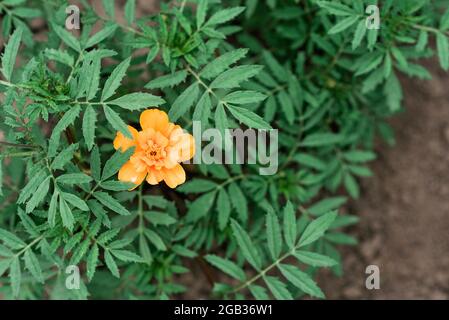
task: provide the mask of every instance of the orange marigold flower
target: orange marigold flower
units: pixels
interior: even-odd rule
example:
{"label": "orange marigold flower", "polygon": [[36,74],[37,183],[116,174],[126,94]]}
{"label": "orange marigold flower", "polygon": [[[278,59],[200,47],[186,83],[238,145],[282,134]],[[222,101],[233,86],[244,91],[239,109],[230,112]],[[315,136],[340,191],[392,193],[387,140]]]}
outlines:
{"label": "orange marigold flower", "polygon": [[119,149],[123,152],[132,147],[136,148],[129,161],[123,165],[119,172],[118,177],[120,181],[133,183],[137,185],[141,184],[145,178],[148,183],[152,185],[156,185],[163,180],[170,188],[174,188],[185,182],[186,176],[185,171],[179,163],[190,159],[194,156],[195,150],[195,144],[193,136],[184,132],[181,126],[170,123],[166,113],[157,109],[150,109],[143,112],[140,117],[140,124],[143,131],[138,131],[130,125],[128,127],[134,139],[127,138],[120,132],[118,132],[113,142],[115,150]]}

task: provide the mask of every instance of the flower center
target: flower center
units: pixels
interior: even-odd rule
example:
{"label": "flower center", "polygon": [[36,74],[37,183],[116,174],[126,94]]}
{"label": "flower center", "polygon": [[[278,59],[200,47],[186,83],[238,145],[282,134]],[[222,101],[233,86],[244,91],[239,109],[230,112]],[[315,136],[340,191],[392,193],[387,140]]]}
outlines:
{"label": "flower center", "polygon": [[148,143],[148,147],[145,151],[145,155],[151,160],[158,160],[164,157],[165,156],[165,152],[163,148],[156,143],[155,144],[152,140]]}

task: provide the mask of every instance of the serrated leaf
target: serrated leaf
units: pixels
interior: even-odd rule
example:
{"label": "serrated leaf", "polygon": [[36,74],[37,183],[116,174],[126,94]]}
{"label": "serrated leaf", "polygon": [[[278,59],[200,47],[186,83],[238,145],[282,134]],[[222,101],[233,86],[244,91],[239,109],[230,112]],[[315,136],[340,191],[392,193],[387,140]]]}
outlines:
{"label": "serrated leaf", "polygon": [[270,276],[264,276],[263,278],[268,287],[273,295],[277,300],[293,300],[293,298],[291,294],[288,290],[285,284],[278,279],[278,278]]}
{"label": "serrated leaf", "polygon": [[149,89],[153,89],[171,87],[175,86],[185,81],[185,80],[187,76],[187,71],[183,70],[174,73],[162,76],[155,79],[149,82],[145,85],[145,88]]}
{"label": "serrated leaf", "polygon": [[48,174],[47,170],[43,169],[42,169],[33,175],[33,176],[22,190],[20,193],[19,197],[17,200],[17,204],[21,204],[25,203],[27,199],[29,199],[32,195],[46,178],[47,178]]}
{"label": "serrated leaf", "polygon": [[449,68],[449,41],[446,35],[442,33],[437,33],[436,35],[437,45],[437,49],[440,65],[446,72]]}
{"label": "serrated leaf", "polygon": [[246,125],[251,128],[260,129],[267,129],[265,130],[272,129],[272,128],[265,120],[255,113],[245,108],[228,105],[227,104],[227,108],[235,118]]}
{"label": "serrated leaf", "polygon": [[96,33],[87,41],[86,48],[89,48],[99,43],[110,36],[114,33],[118,26],[116,24],[112,24],[105,27],[98,32]]}
{"label": "serrated leaf", "polygon": [[86,145],[89,151],[92,149],[95,143],[95,131],[97,118],[97,114],[93,107],[89,105],[84,113],[83,121],[82,126],[82,130]]}
{"label": "serrated leaf", "polygon": [[92,195],[98,200],[106,207],[117,213],[121,215],[131,215],[131,213],[114,198],[107,193],[103,192],[96,192]]}
{"label": "serrated leaf", "polygon": [[41,183],[30,199],[27,203],[26,208],[26,213],[30,213],[40,204],[47,194],[49,189],[50,183],[50,176],[49,176]]}
{"label": "serrated leaf", "polygon": [[120,275],[119,270],[116,263],[113,258],[109,250],[105,250],[104,255],[106,265],[111,272],[113,276],[117,277],[115,278],[120,278]]}
{"label": "serrated leaf", "polygon": [[26,246],[26,243],[12,233],[6,230],[2,229],[0,229],[0,239],[4,244],[12,249],[20,249]]}
{"label": "serrated leaf", "polygon": [[143,259],[136,254],[132,252],[127,250],[116,249],[114,250],[110,250],[112,254],[113,255],[117,258],[125,262],[143,262]]}
{"label": "serrated leaf", "polygon": [[352,44],[352,48],[353,50],[357,49],[360,45],[366,33],[366,22],[363,18],[358,24],[353,38]]}
{"label": "serrated leaf", "polygon": [[338,215],[334,212],[330,212],[321,216],[308,224],[301,236],[299,240],[299,247],[303,247],[308,245],[319,239],[330,226]]}
{"label": "serrated leaf", "polygon": [[95,273],[96,268],[98,263],[99,252],[99,248],[97,244],[95,243],[94,243],[87,258],[87,267],[86,274],[89,281],[89,283],[92,279]]}
{"label": "serrated leaf", "polygon": [[295,246],[297,235],[297,228],[295,211],[291,202],[289,200],[283,210],[283,228],[285,241],[289,248],[293,248]]}
{"label": "serrated leaf", "polygon": [[198,6],[196,12],[196,17],[197,29],[201,29],[200,28],[203,24],[205,20],[207,11],[208,4],[208,0],[199,0],[198,2]]}
{"label": "serrated leaf", "polygon": [[177,191],[184,193],[201,193],[205,192],[210,191],[218,187],[218,184],[210,180],[196,178],[189,181],[188,181],[179,187],[178,186]]}
{"label": "serrated leaf", "polygon": [[359,20],[359,16],[351,16],[344,19],[338,23],[328,31],[328,34],[332,35],[343,31],[350,27],[351,26],[356,22]]}
{"label": "serrated leaf", "polygon": [[11,80],[13,69],[16,61],[17,53],[19,48],[22,35],[22,28],[17,28],[14,32],[9,39],[4,51],[2,58],[2,72],[6,80]]}
{"label": "serrated leaf", "polygon": [[307,209],[307,211],[313,215],[319,216],[332,210],[337,209],[343,205],[347,200],[346,197],[338,196],[336,197],[331,197],[323,199]]}
{"label": "serrated leaf", "polygon": [[284,276],[294,285],[304,292],[312,296],[320,298],[324,298],[324,294],[321,290],[316,284],[310,276],[300,270],[295,266],[283,264],[279,264],[278,266],[283,276]]}
{"label": "serrated leaf", "polygon": [[62,41],[68,46],[78,52],[81,52],[81,47],[79,41],[69,32],[65,29],[56,24],[52,24],[52,27],[55,32]]}
{"label": "serrated leaf", "polygon": [[250,264],[257,270],[261,270],[261,259],[256,247],[245,230],[238,224],[238,222],[231,218],[231,226],[235,237],[243,255]]}
{"label": "serrated leaf", "polygon": [[243,282],[246,278],[245,274],[242,268],[241,268],[233,262],[229,260],[220,257],[216,255],[209,254],[204,257],[208,262],[225,273],[238,280]]}
{"label": "serrated leaf", "polygon": [[271,71],[273,76],[278,80],[282,82],[286,82],[289,78],[289,75],[285,68],[278,62],[270,52],[265,50],[262,55],[268,67]]}
{"label": "serrated leaf", "polygon": [[248,206],[246,198],[240,188],[236,183],[231,183],[228,188],[228,194],[232,195],[230,198],[232,206],[234,207],[237,212],[239,216],[240,221],[246,221],[248,216]]}
{"label": "serrated leaf", "polygon": [[55,189],[51,199],[50,201],[48,213],[48,221],[49,225],[53,228],[55,226],[56,222],[56,215],[58,204],[58,198],[59,194],[57,190]]}
{"label": "serrated leaf", "polygon": [[16,298],[18,296],[20,292],[21,280],[21,273],[20,262],[18,256],[15,256],[12,261],[10,268],[9,276],[13,293],[13,294]]}
{"label": "serrated leaf", "polygon": [[220,56],[209,63],[203,68],[199,75],[203,78],[210,79],[215,77],[229,68],[229,67],[247,55],[248,49],[237,49],[228,52]]}
{"label": "serrated leaf", "polygon": [[62,151],[56,156],[51,165],[52,170],[59,170],[63,169],[65,165],[71,161],[75,152],[78,148],[78,144],[71,144],[70,146]]}
{"label": "serrated leaf", "polygon": [[44,283],[44,281],[41,267],[39,262],[36,256],[32,251],[33,250],[29,249],[25,251],[24,256],[25,266],[36,280],[41,283]]}
{"label": "serrated leaf", "polygon": [[127,0],[126,5],[125,3],[124,11],[125,19],[128,25],[130,25],[134,22],[135,16],[135,0]]}
{"label": "serrated leaf", "polygon": [[219,11],[212,15],[212,17],[206,22],[206,26],[221,24],[231,20],[245,10],[245,8],[243,7],[232,7],[234,8],[229,8],[222,10]]}
{"label": "serrated leaf", "polygon": [[241,82],[245,81],[258,74],[263,67],[259,65],[246,65],[234,67],[222,73],[210,84],[210,88],[215,88],[230,89],[236,87],[238,87]]}
{"label": "serrated leaf", "polygon": [[55,155],[60,142],[60,134],[65,130],[72,124],[73,124],[76,119],[79,115],[81,111],[79,104],[75,106],[70,108],[63,116],[54,128],[51,136],[49,142],[48,154],[51,157]]}
{"label": "serrated leaf", "polygon": [[175,223],[176,221],[174,218],[167,214],[154,211],[147,211],[149,212],[144,212],[144,215],[147,220],[154,225],[170,225]]}
{"label": "serrated leaf", "polygon": [[175,122],[177,120],[187,112],[193,105],[197,99],[199,91],[199,83],[195,82],[191,85],[179,95],[172,105],[169,111],[168,115],[171,120]]}
{"label": "serrated leaf", "polygon": [[282,237],[281,230],[278,218],[274,212],[271,209],[266,215],[266,224],[267,242],[270,253],[273,260],[276,260],[279,256],[282,250]]}
{"label": "serrated leaf", "polygon": [[59,203],[59,209],[62,220],[63,226],[67,227],[70,230],[74,229],[73,228],[74,222],[74,218],[71,210],[66,201],[61,197],[60,196]]}
{"label": "serrated leaf", "polygon": [[82,184],[91,182],[93,179],[89,176],[83,173],[67,173],[69,174],[64,174],[60,176],[55,180],[59,183],[60,183],[68,185]]}
{"label": "serrated leaf", "polygon": [[312,252],[300,250],[293,254],[299,261],[312,266],[317,267],[331,267],[339,263],[335,260],[327,256]]}
{"label": "serrated leaf", "polygon": [[126,73],[126,72],[130,65],[131,59],[131,57],[129,57],[123,61],[113,70],[111,74],[106,81],[102,92],[101,101],[105,101],[106,100],[115,94],[115,92],[120,85],[122,80]]}
{"label": "serrated leaf", "polygon": [[155,107],[165,103],[165,100],[157,96],[147,93],[139,92],[131,93],[110,101],[108,101],[108,104],[116,105],[122,108],[133,111],[136,110],[140,110],[144,108]]}
{"label": "serrated leaf", "polygon": [[267,97],[266,95],[256,91],[247,90],[249,91],[237,91],[227,94],[222,100],[227,103],[236,104],[245,104],[258,103],[266,99]]}
{"label": "serrated leaf", "polygon": [[196,221],[205,216],[209,211],[213,204],[215,200],[216,192],[210,192],[201,196],[191,203],[191,204],[187,213],[186,217],[187,221],[192,222]]}
{"label": "serrated leaf", "polygon": [[103,108],[105,116],[107,120],[115,130],[119,131],[125,135],[128,138],[132,139],[133,137],[126,124],[121,118],[118,113],[117,113],[108,106],[103,104]]}
{"label": "serrated leaf", "polygon": [[130,157],[134,152],[134,148],[130,148],[125,151],[126,152],[122,152],[119,150],[115,151],[115,152],[106,162],[101,176],[101,180],[104,181],[108,179],[117,173],[124,164],[128,161]]}
{"label": "serrated leaf", "polygon": [[74,194],[61,192],[59,196],[67,202],[71,204],[75,207],[83,211],[89,211],[89,209],[85,201],[76,195]]}
{"label": "serrated leaf", "polygon": [[221,188],[218,193],[217,203],[218,217],[218,223],[220,230],[222,230],[227,226],[229,219],[231,211],[230,202],[229,196],[224,188]]}
{"label": "serrated leaf", "polygon": [[160,236],[155,232],[149,229],[146,229],[144,232],[146,236],[150,241],[158,250],[165,251],[167,250],[166,246],[164,242]]}

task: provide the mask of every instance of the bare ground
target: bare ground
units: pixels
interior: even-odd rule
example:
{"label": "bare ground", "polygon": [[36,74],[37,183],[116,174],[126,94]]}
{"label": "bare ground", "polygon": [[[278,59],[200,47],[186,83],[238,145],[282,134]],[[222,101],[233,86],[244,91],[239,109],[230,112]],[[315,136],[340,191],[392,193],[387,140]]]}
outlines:
{"label": "bare ground", "polygon": [[[380,144],[378,148],[379,158],[372,166],[375,176],[362,182],[363,191],[361,199],[350,204],[348,210],[362,219],[352,232],[360,241],[360,246],[343,249],[344,275],[340,280],[327,273],[319,279],[320,286],[324,287],[327,297],[333,299],[449,299],[449,92],[449,75],[439,70],[436,63],[427,63],[434,76],[433,81],[424,81],[403,79],[406,111],[394,118],[391,122],[396,132],[396,145],[392,148]],[[380,290],[366,290],[365,285],[365,267],[372,264],[380,266]]]}

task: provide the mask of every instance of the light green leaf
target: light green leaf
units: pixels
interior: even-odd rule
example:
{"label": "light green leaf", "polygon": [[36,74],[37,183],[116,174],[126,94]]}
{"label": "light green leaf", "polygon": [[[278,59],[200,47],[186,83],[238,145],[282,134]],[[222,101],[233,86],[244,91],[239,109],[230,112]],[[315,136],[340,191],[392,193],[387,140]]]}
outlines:
{"label": "light green leaf", "polygon": [[162,76],[155,79],[151,81],[145,85],[145,88],[149,89],[153,89],[171,87],[175,86],[185,81],[185,80],[187,76],[187,71],[183,70],[181,70],[174,73]]}
{"label": "light green leaf", "polygon": [[283,210],[283,228],[285,241],[289,248],[293,248],[295,246],[297,235],[297,228],[295,210],[291,202],[289,200]]}
{"label": "light green leaf", "polygon": [[228,194],[232,195],[230,198],[232,206],[234,207],[237,212],[239,216],[240,221],[246,221],[248,217],[248,206],[246,198],[237,183],[231,183],[228,188]]}
{"label": "light green leaf", "polygon": [[36,256],[32,251],[33,250],[29,249],[25,251],[24,256],[25,266],[36,280],[41,283],[44,283],[44,281],[41,267],[39,262]]}
{"label": "light green leaf", "polygon": [[115,24],[110,24],[102,29],[98,32],[96,33],[87,41],[86,48],[89,48],[99,43],[110,36],[114,33],[118,26]]}
{"label": "light green leaf", "polygon": [[103,192],[96,192],[92,195],[98,200],[106,207],[117,213],[121,215],[131,215],[131,213],[114,198],[107,193]]}
{"label": "light green leaf", "polygon": [[59,170],[63,169],[65,165],[71,161],[75,152],[78,148],[78,144],[71,144],[71,145],[62,151],[56,156],[51,165],[52,170]]}
{"label": "light green leaf", "polygon": [[126,72],[130,65],[131,59],[131,57],[129,57],[123,61],[113,70],[111,74],[106,81],[102,92],[101,101],[104,101],[112,96],[120,85],[122,80],[126,73]]}
{"label": "light green leaf", "polygon": [[119,270],[109,250],[105,250],[104,255],[106,265],[111,272],[113,276],[117,277],[115,278],[120,278],[120,275]]}
{"label": "light green leaf", "polygon": [[449,68],[449,41],[446,35],[442,33],[438,33],[436,34],[437,46],[437,50],[440,63],[440,65],[446,72]]}
{"label": "light green leaf", "polygon": [[337,212],[331,212],[321,216],[308,224],[301,236],[299,242],[300,248],[308,245],[319,239],[330,226],[333,222],[337,216]]}
{"label": "light green leaf", "polygon": [[125,19],[128,25],[130,25],[134,22],[135,18],[135,0],[127,0],[126,5],[125,3],[124,11]]}
{"label": "light green leaf", "polygon": [[30,199],[27,203],[26,208],[26,213],[31,213],[42,201],[48,193],[49,188],[50,184],[50,176],[49,176],[41,183]]}
{"label": "light green leaf", "polygon": [[246,104],[257,103],[262,101],[266,99],[267,97],[266,95],[256,91],[247,90],[249,91],[237,91],[227,94],[222,100],[227,103],[236,104]]}
{"label": "light green leaf", "polygon": [[247,260],[256,270],[260,270],[262,265],[261,259],[256,247],[245,230],[238,224],[238,222],[231,218],[231,226],[235,237],[243,255]]}
{"label": "light green leaf", "polygon": [[12,261],[11,265],[10,266],[10,270],[9,275],[13,294],[16,298],[18,296],[20,292],[21,280],[21,271],[20,262],[18,256],[15,256]]}
{"label": "light green leaf", "polygon": [[205,20],[207,11],[208,4],[208,0],[199,0],[196,12],[196,17],[197,29],[201,29],[200,28],[203,24]]}
{"label": "light green leaf", "polygon": [[54,128],[51,136],[49,142],[48,155],[51,157],[55,155],[60,142],[60,134],[65,130],[72,124],[73,124],[76,119],[79,115],[81,111],[79,104],[75,106],[70,108],[63,116]]}
{"label": "light green leaf", "polygon": [[277,300],[293,300],[293,298],[291,294],[288,290],[285,284],[278,279],[278,278],[270,276],[264,276],[263,278],[268,287],[273,295]]}
{"label": "light green leaf", "polygon": [[79,41],[69,32],[65,29],[56,24],[52,24],[52,27],[55,32],[62,41],[68,46],[78,52],[81,52],[81,47]]}
{"label": "light green leaf", "polygon": [[105,114],[107,120],[115,130],[122,132],[125,136],[131,139],[133,138],[133,137],[126,124],[121,118],[118,113],[117,113],[108,106],[107,105],[103,105],[104,114]]}
{"label": "light green leaf", "polygon": [[149,229],[145,229],[145,234],[148,239],[158,250],[162,251],[166,251],[167,249],[165,244],[162,239],[158,234],[153,231]]}
{"label": "light green leaf", "polygon": [[0,229],[0,239],[4,244],[12,249],[20,249],[26,246],[26,243],[12,233],[6,230],[2,229]]}
{"label": "light green leaf", "polygon": [[191,85],[184,91],[179,95],[172,105],[169,111],[168,115],[171,121],[176,121],[188,111],[193,105],[197,99],[199,91],[199,86],[197,82],[195,82]]}
{"label": "light green leaf", "polygon": [[84,113],[83,121],[82,126],[82,130],[86,145],[89,151],[92,149],[95,143],[95,131],[97,118],[97,114],[93,107],[89,105]]}
{"label": "light green leaf", "polygon": [[221,188],[218,193],[217,205],[218,215],[218,223],[220,230],[222,230],[227,226],[229,219],[231,211],[230,202],[229,196],[224,188]]}
{"label": "light green leaf", "polygon": [[144,108],[153,107],[158,106],[166,102],[161,98],[148,93],[136,92],[138,93],[133,93],[125,95],[119,98],[109,101],[108,100],[108,104],[118,105],[122,108],[127,109],[132,111],[136,110],[140,110]]}
{"label": "light green leaf", "polygon": [[192,222],[196,221],[205,216],[209,211],[213,204],[215,200],[216,192],[210,192],[201,196],[191,203],[191,204],[187,213],[186,218],[187,221]]}
{"label": "light green leaf", "polygon": [[96,268],[98,263],[99,253],[99,249],[98,244],[94,243],[87,258],[87,265],[86,274],[89,281],[89,283],[92,279],[95,273]]}
{"label": "light green leaf", "polygon": [[64,174],[58,177],[56,180],[59,183],[69,185],[82,184],[91,182],[93,179],[89,176],[83,173],[67,173],[69,174]]}
{"label": "light green leaf", "polygon": [[2,72],[6,80],[11,80],[13,70],[16,60],[17,53],[19,48],[22,35],[22,28],[17,28],[14,32],[9,39],[8,43],[6,45],[2,58]]}
{"label": "light green leaf", "polygon": [[300,270],[296,267],[291,265],[279,264],[278,266],[283,276],[284,276],[294,285],[304,292],[314,297],[323,298],[325,297],[323,292],[321,290],[316,284],[310,276]]}
{"label": "light green leaf", "polygon": [[67,227],[70,230],[74,229],[73,228],[74,222],[74,218],[71,210],[64,198],[60,197],[59,202],[59,210],[61,215],[63,226]]}
{"label": "light green leaf", "polygon": [[253,112],[245,108],[228,105],[227,106],[228,109],[235,118],[246,125],[251,128],[260,129],[272,129],[272,127],[259,116]]}
{"label": "light green leaf", "polygon": [[238,280],[242,282],[245,281],[246,277],[244,272],[242,268],[241,268],[233,262],[229,260],[220,257],[216,255],[209,254],[204,257],[208,262],[225,273]]}
{"label": "light green leaf", "polygon": [[177,191],[184,193],[201,193],[205,192],[210,191],[218,187],[218,184],[210,180],[196,178],[189,181],[188,181],[179,187],[178,186]]}
{"label": "light green leaf", "polygon": [[215,88],[230,89],[236,87],[238,87],[241,82],[245,81],[254,76],[258,74],[263,67],[259,65],[246,65],[234,67],[222,73],[210,84],[210,88]]}
{"label": "light green leaf", "polygon": [[112,254],[113,255],[120,260],[121,260],[125,262],[144,262],[142,258],[136,254],[130,251],[126,250],[114,249],[116,250],[110,250]]}
{"label": "light green leaf", "polygon": [[89,209],[85,201],[80,198],[76,195],[74,194],[61,192],[60,194],[61,198],[68,202],[77,208],[83,211],[89,211]]}
{"label": "light green leaf", "polygon": [[216,25],[217,24],[221,24],[231,20],[245,10],[245,8],[243,7],[232,7],[234,8],[229,8],[219,11],[212,15],[212,17],[206,22],[206,26]]}
{"label": "light green leaf", "polygon": [[101,180],[104,181],[116,174],[124,164],[128,161],[130,157],[133,153],[134,152],[134,148],[129,148],[124,152],[119,151],[121,150],[117,150],[106,162],[102,173]]}
{"label": "light green leaf", "polygon": [[278,218],[274,212],[271,209],[266,215],[266,222],[267,242],[270,253],[273,260],[276,260],[279,256],[282,250],[282,237],[281,230]]}
{"label": "light green leaf", "polygon": [[203,78],[210,79],[215,77],[229,68],[233,64],[247,55],[248,49],[237,49],[228,52],[220,56],[212,61],[203,68],[199,75]]}
{"label": "light green leaf", "polygon": [[346,197],[338,196],[334,197],[331,197],[323,199],[307,209],[307,211],[313,215],[318,216],[319,216],[332,210],[337,209],[343,205],[347,200]]}
{"label": "light green leaf", "polygon": [[300,250],[293,254],[299,261],[312,266],[317,267],[331,267],[339,263],[335,260],[327,256],[312,252]]}
{"label": "light green leaf", "polygon": [[344,19],[338,23],[328,31],[328,34],[335,34],[343,31],[348,28],[352,25],[359,20],[359,16],[351,16]]}

